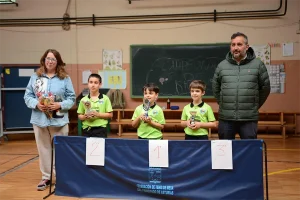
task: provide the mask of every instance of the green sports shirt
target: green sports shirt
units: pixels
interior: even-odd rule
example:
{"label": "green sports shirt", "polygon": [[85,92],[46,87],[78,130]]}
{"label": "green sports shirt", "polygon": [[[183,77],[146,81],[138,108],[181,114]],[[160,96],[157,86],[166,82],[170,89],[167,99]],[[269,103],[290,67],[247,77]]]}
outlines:
{"label": "green sports shirt", "polygon": [[[137,131],[138,136],[142,138],[153,139],[160,139],[162,138],[162,134],[161,130],[153,127],[147,123],[140,121]],[[165,120],[163,110],[159,106],[155,104],[156,105],[151,106],[148,112],[148,116],[155,122],[159,123],[160,124],[165,124]],[[134,120],[139,117],[142,113],[145,113],[145,111],[143,107],[143,103],[142,105],[140,105],[136,108],[132,117],[132,120]]]}
{"label": "green sports shirt", "polygon": [[[113,111],[110,100],[107,96],[103,94],[99,94],[98,99],[94,100],[90,99],[90,95],[88,95],[82,98],[80,101],[77,111],[78,114],[84,114],[87,112],[87,108],[84,104],[85,102],[89,102],[91,103],[90,110],[96,111],[100,113],[108,113]],[[83,120],[82,123],[82,128],[85,129],[89,127],[106,127],[108,123],[108,120],[106,119],[96,118],[98,119]]]}
{"label": "green sports shirt", "polygon": [[[195,120],[197,122],[211,122],[215,121],[214,113],[213,112],[211,107],[207,104],[203,102],[202,103],[198,105],[193,105],[195,104],[191,103],[185,106],[182,113],[181,120],[185,121],[190,119],[192,115],[191,116],[190,111],[196,111]],[[184,130],[187,135],[196,136],[204,135],[208,135],[208,130],[205,128],[201,128],[194,130],[188,127],[187,126]]]}

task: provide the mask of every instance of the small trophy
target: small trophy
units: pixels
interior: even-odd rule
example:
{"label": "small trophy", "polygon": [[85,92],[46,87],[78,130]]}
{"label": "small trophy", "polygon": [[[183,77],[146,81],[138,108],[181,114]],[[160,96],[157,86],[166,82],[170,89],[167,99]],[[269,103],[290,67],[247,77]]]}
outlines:
{"label": "small trophy", "polygon": [[197,111],[190,111],[191,117],[190,124],[193,125],[195,124],[195,118]]}
{"label": "small trophy", "polygon": [[91,109],[91,102],[89,101],[85,101],[84,104],[85,110],[85,114],[89,114],[92,110]]}
{"label": "small trophy", "polygon": [[[52,103],[54,102],[54,95],[50,92],[47,93],[43,92],[39,92],[36,94],[39,100],[40,104],[45,105],[47,107]],[[51,119],[53,116],[53,112],[48,109],[44,112],[48,119]]]}
{"label": "small trophy", "polygon": [[143,107],[145,111],[144,115],[146,116],[144,117],[148,117],[148,111],[150,108],[150,101],[148,99],[144,99],[144,103]]}
{"label": "small trophy", "polygon": [[[60,109],[53,111],[53,118],[63,118],[64,117],[64,113],[60,112],[62,110]],[[54,95],[54,102],[62,102],[62,98],[57,95]]]}

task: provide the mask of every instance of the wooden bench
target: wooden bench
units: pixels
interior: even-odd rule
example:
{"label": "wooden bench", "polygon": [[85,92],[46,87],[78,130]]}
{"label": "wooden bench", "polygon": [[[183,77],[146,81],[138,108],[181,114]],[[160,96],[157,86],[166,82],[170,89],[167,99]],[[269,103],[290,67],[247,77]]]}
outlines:
{"label": "wooden bench", "polygon": [[294,132],[294,136],[300,136],[297,133],[297,116],[299,116],[300,114],[300,112],[283,112],[283,117],[285,121],[286,122],[284,126],[287,128],[291,128]]}
{"label": "wooden bench", "polygon": [[[262,120],[258,121],[258,127],[266,127],[268,131],[268,127],[277,127],[281,129],[281,137],[285,139],[286,137],[286,123],[284,120],[284,113],[275,111],[277,112],[260,111],[260,115],[262,119]],[[131,119],[134,109],[115,109],[114,112],[114,116],[116,112],[116,116],[114,120],[113,118],[110,123],[112,125],[117,125],[118,127],[118,135],[121,136],[123,132],[123,125],[131,125],[132,122]],[[166,117],[166,125],[171,125],[180,126],[181,121],[180,117],[182,110],[164,110],[164,113]],[[295,127],[296,130],[296,118],[294,124],[288,124],[290,125],[288,126]],[[213,130],[209,129],[209,135],[207,136],[211,137],[212,135],[212,131]],[[127,117],[123,118],[122,114],[127,115]],[[217,112],[213,113],[217,116]],[[175,117],[177,118],[175,120],[174,117]],[[168,117],[172,117],[172,118],[168,118]]]}

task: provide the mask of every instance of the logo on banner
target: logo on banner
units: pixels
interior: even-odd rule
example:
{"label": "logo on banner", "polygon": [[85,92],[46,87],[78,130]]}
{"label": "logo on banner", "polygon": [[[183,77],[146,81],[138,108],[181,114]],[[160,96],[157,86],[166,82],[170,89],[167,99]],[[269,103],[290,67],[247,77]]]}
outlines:
{"label": "logo on banner", "polygon": [[149,168],[149,182],[152,183],[161,183],[162,175],[162,173],[161,168]]}

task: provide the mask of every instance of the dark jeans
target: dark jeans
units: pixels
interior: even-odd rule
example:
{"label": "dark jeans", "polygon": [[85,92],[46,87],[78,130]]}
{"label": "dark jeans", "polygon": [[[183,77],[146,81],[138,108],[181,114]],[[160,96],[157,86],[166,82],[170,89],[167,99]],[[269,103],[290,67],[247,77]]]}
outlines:
{"label": "dark jeans", "polygon": [[90,128],[83,129],[82,134],[84,135],[82,136],[89,137],[94,137],[107,138],[107,128],[105,127],[88,127]]}
{"label": "dark jeans", "polygon": [[208,135],[193,136],[185,134],[185,140],[208,140]]}
{"label": "dark jeans", "polygon": [[229,121],[219,120],[219,124],[218,131],[219,139],[235,139],[235,138],[236,133],[238,133],[241,139],[256,139],[257,137],[257,125],[258,121]]}

